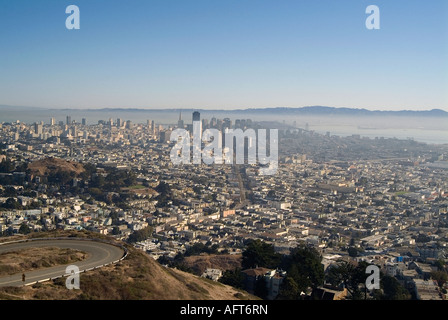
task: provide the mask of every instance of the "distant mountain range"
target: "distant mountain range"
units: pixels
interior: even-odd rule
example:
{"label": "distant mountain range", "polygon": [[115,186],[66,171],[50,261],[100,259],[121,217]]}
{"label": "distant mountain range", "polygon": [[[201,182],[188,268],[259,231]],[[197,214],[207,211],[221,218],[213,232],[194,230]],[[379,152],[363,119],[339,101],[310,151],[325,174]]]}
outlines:
{"label": "distant mountain range", "polygon": [[[377,110],[369,110],[362,108],[328,107],[329,106],[307,106],[303,107],[281,107],[259,108],[234,109],[230,110],[222,109],[178,108],[158,109],[132,108],[94,108],[82,109],[74,108],[54,109],[61,111],[70,111],[74,110],[81,111],[109,112],[113,111],[117,112],[180,112],[193,112],[193,111],[229,113],[250,113],[255,112],[259,114],[305,114],[328,115],[351,115],[368,116],[372,115],[403,116],[417,116],[448,117],[448,112],[440,109],[435,109],[418,111],[412,110],[389,111]],[[0,109],[17,111],[21,109],[24,110],[29,110],[33,109],[38,110],[51,110],[55,108],[32,107],[20,106],[14,106],[0,105]]]}
{"label": "distant mountain range", "polygon": [[330,114],[339,115],[396,115],[419,116],[448,116],[448,112],[440,109],[425,110],[419,111],[410,110],[390,111],[372,110],[352,108],[347,108],[341,107],[341,108],[322,106],[306,106],[308,107],[292,108],[283,107],[260,109],[247,109],[247,111],[253,111],[269,113],[296,114],[319,114],[332,115]]}

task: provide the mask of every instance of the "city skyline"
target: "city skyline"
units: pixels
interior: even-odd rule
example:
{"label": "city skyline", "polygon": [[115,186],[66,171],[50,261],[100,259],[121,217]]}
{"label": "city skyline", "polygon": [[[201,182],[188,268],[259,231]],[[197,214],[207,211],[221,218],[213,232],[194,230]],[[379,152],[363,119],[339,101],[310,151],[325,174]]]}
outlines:
{"label": "city skyline", "polygon": [[[0,52],[0,104],[5,105],[65,109],[107,108],[176,109],[232,109],[312,106],[317,105],[375,110],[423,110],[440,109],[448,111],[448,50],[448,4],[442,1],[433,1],[430,6],[418,1],[351,1],[308,3],[286,0],[280,4],[273,1],[217,2],[204,1],[180,2],[134,1],[132,7],[116,1],[108,2],[107,6],[97,1],[41,1],[37,3],[24,0],[0,4],[0,33],[5,49]],[[376,4],[380,10],[381,26],[380,30],[368,30],[365,25],[367,5]],[[72,4],[79,6],[81,25],[80,30],[67,30],[65,8]]]}

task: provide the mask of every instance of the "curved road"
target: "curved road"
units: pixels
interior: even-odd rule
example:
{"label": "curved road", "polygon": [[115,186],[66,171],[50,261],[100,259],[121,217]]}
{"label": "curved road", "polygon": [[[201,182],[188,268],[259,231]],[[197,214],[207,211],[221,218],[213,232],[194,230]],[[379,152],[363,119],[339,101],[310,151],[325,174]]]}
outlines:
{"label": "curved road", "polygon": [[[7,252],[12,251],[29,248],[44,247],[70,248],[79,250],[91,254],[88,258],[82,261],[78,261],[72,264],[77,266],[80,271],[105,265],[116,261],[120,259],[124,256],[124,250],[116,246],[102,242],[91,240],[49,239],[43,240],[35,240],[31,241],[5,244],[0,245],[0,255]],[[0,286],[20,286],[51,278],[61,277],[67,275],[65,271],[68,265],[61,265],[28,272],[25,272],[26,278],[25,283],[22,282],[22,273],[12,275],[8,276],[0,277]]]}

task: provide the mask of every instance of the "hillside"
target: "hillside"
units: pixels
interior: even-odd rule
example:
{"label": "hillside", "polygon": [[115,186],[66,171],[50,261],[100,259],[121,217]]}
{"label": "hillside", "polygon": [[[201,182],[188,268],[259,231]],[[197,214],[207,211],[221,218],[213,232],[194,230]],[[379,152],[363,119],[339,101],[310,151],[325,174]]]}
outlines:
{"label": "hillside", "polygon": [[185,265],[193,270],[195,274],[200,275],[208,268],[226,270],[233,270],[237,268],[241,268],[242,256],[241,254],[238,255],[224,254],[222,255],[205,255],[193,256],[185,257],[183,262]]}
{"label": "hillside", "polygon": [[[65,286],[65,278],[25,287],[8,287],[0,288],[0,299],[52,300],[84,299],[95,300],[221,300],[258,299],[243,291],[184,272],[164,267],[143,252],[128,245],[124,244],[129,251],[128,257],[117,264],[80,274],[80,290],[68,290]],[[35,234],[41,237],[78,237],[100,238],[114,241],[112,238],[84,231],[78,232],[56,231],[52,232]]]}
{"label": "hillside", "polygon": [[47,158],[31,162],[28,166],[28,170],[29,168],[33,174],[43,176],[60,171],[69,173],[73,173],[74,175],[78,175],[85,171],[85,170],[82,164],[61,159],[49,157]]}
{"label": "hillside", "polygon": [[39,269],[46,267],[51,267],[56,265],[73,264],[88,257],[88,253],[73,249],[63,249],[52,247],[40,247],[38,248],[32,248],[6,252],[0,255],[0,277]]}

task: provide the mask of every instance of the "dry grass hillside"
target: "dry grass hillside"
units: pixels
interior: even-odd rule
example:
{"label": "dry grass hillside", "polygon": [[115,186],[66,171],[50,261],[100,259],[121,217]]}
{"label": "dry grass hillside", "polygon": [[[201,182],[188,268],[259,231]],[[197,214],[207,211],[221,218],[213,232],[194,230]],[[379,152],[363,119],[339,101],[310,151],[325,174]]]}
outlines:
{"label": "dry grass hillside", "polygon": [[[215,300],[259,299],[245,292],[226,285],[196,276],[192,274],[164,267],[143,252],[125,244],[129,251],[128,257],[117,264],[80,274],[80,290],[68,290],[65,286],[65,278],[25,287],[8,287],[0,288],[0,299],[55,300],[78,299],[109,300]],[[33,234],[35,238],[38,234],[40,237],[61,236],[99,238],[111,240],[111,238],[87,232],[59,231],[55,232]]]}
{"label": "dry grass hillside", "polygon": [[33,174],[43,176],[47,175],[52,172],[56,172],[61,171],[70,173],[74,172],[76,176],[85,171],[85,170],[82,164],[61,159],[49,157],[29,163],[28,168]]}
{"label": "dry grass hillside", "polygon": [[14,251],[9,251],[0,255],[0,277],[13,274],[22,273],[26,271],[31,271],[43,268],[73,263],[84,259],[88,257],[87,253],[78,250],[67,248],[62,249],[54,247],[41,247],[39,248],[30,248]]}
{"label": "dry grass hillside", "polygon": [[242,256],[241,254],[236,255],[226,254],[221,255],[208,255],[190,256],[185,258],[183,262],[185,265],[193,270],[195,274],[200,275],[208,268],[226,270],[233,270],[237,268],[241,268]]}

